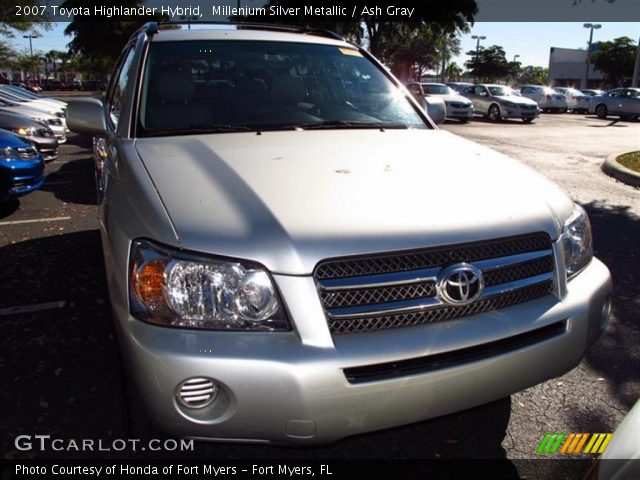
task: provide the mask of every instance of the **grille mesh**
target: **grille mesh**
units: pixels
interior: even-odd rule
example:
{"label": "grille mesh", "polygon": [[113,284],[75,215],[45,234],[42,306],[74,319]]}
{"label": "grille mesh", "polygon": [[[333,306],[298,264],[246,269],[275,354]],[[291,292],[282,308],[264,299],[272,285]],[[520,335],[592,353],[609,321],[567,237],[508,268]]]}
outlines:
{"label": "grille mesh", "polygon": [[548,272],[553,271],[554,267],[554,263],[552,255],[540,259],[525,263],[519,264],[514,266],[488,272],[484,273],[485,283],[488,286],[497,285],[535,276]]}
{"label": "grille mesh", "polygon": [[384,287],[334,291],[321,291],[321,299],[325,308],[331,308],[381,303],[408,299],[430,297],[435,296],[435,282],[426,282],[389,287]]}
{"label": "grille mesh", "polygon": [[469,262],[552,248],[549,236],[543,232],[504,239],[443,247],[419,251],[324,261],[317,266],[314,275],[318,280],[359,276],[421,269],[464,261]]}
{"label": "grille mesh", "polygon": [[551,294],[553,282],[546,282],[517,290],[511,293],[478,301],[468,305],[457,307],[445,307],[410,313],[366,317],[340,320],[329,320],[330,331],[332,335],[340,335],[394,329],[428,324],[472,315],[512,306]]}

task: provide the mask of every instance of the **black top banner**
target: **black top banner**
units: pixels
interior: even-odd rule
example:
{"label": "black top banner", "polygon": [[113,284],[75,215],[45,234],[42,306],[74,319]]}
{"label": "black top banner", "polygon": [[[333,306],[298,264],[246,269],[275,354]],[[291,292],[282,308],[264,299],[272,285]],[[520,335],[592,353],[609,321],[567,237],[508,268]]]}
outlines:
{"label": "black top banner", "polygon": [[[640,1],[634,0],[390,0],[228,0],[145,0],[135,7],[135,2],[120,0],[113,1],[101,0],[42,0],[33,2],[18,1],[4,3],[2,17],[8,21],[28,20],[37,18],[55,22],[68,22],[77,16],[96,21],[158,19],[170,22],[188,22],[192,24],[236,20],[275,23],[315,22],[320,23],[358,21],[368,17],[383,21],[412,22],[449,22],[453,21],[494,22],[561,22],[578,21],[627,22],[640,21]],[[457,12],[452,19],[452,11]]]}

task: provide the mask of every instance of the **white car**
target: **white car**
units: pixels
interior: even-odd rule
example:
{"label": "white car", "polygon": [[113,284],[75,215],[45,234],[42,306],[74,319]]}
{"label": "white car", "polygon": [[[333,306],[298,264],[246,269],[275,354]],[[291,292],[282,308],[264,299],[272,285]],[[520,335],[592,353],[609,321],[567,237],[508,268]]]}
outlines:
{"label": "white car", "polygon": [[519,88],[521,96],[534,100],[542,111],[547,111],[566,112],[568,108],[566,97],[562,94],[555,91],[551,88],[547,86],[533,85],[526,85]]}
{"label": "white car", "polygon": [[66,135],[68,131],[64,122],[64,119],[54,115],[22,105],[10,104],[0,99],[0,111],[10,112],[8,113],[18,114],[45,124],[51,129],[58,140],[59,144],[66,142]]}
{"label": "white car", "polygon": [[462,96],[445,84],[437,83],[416,83],[408,84],[409,91],[415,96],[422,97],[439,97],[443,99],[446,105],[446,117],[458,120],[465,123],[474,117],[474,110],[473,103],[466,98]]}
{"label": "white car", "polygon": [[55,106],[41,99],[33,100],[25,99],[0,89],[0,100],[11,105],[18,106],[24,106],[31,109],[41,111],[61,118],[65,124],[64,120],[65,116],[65,112],[61,107]]}
{"label": "white car", "polygon": [[558,93],[564,95],[566,100],[568,109],[575,113],[587,113],[589,110],[590,97],[581,92],[581,91],[574,88],[566,87],[557,87],[553,89]]}
{"label": "white car", "polygon": [[8,85],[0,85],[0,92],[13,95],[27,101],[37,101],[42,104],[49,105],[53,108],[65,111],[67,107],[67,103],[52,97],[45,97],[16,86]]}

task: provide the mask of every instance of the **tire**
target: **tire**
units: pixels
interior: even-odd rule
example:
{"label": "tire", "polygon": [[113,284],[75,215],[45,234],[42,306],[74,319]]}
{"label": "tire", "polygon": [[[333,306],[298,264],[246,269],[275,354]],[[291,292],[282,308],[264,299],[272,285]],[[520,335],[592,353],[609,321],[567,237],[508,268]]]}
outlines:
{"label": "tire", "polygon": [[533,123],[531,122],[535,119],[531,118],[524,118],[522,119],[524,123]]}
{"label": "tire", "polygon": [[561,113],[567,113],[568,111],[568,109],[566,108],[564,109],[563,110],[562,108]]}
{"label": "tire", "polygon": [[123,389],[125,424],[125,431],[130,438],[138,438],[144,441],[156,438],[161,438],[166,437],[153,424],[144,403],[140,397],[136,389],[131,383],[129,379],[122,379],[125,384]]}
{"label": "tire", "polygon": [[499,106],[496,104],[492,104],[489,109],[488,114],[489,117],[491,121],[498,122],[501,120],[501,115]]}
{"label": "tire", "polygon": [[459,119],[459,123],[464,124],[469,122],[469,119],[464,118],[460,118],[462,119]]}
{"label": "tire", "polygon": [[595,112],[598,118],[604,119],[608,116],[608,111],[606,105],[602,104],[596,105]]}

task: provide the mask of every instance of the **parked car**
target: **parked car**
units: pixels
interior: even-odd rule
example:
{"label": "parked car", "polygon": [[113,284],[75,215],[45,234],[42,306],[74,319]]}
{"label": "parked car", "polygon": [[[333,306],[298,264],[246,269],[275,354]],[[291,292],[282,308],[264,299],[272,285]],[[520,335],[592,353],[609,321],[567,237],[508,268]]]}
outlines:
{"label": "parked car", "polygon": [[469,87],[474,85],[473,83],[463,82],[449,82],[445,84],[456,92],[460,94],[462,90],[469,88]]}
{"label": "parked car", "polygon": [[18,135],[31,142],[38,150],[45,161],[54,160],[58,155],[58,141],[51,129],[44,124],[31,119],[22,115],[0,111],[0,129],[8,130]]}
{"label": "parked car", "polygon": [[0,100],[15,105],[21,105],[34,110],[39,110],[49,114],[57,116],[60,118],[64,119],[64,114],[65,112],[63,108],[46,100],[38,98],[39,99],[30,99],[16,93],[7,90],[6,88],[0,87]]}
{"label": "parked car", "polygon": [[568,109],[567,101],[564,95],[555,91],[551,88],[547,86],[537,85],[524,85],[519,88],[521,96],[534,100],[542,111],[566,112]]}
{"label": "parked car", "polygon": [[590,97],[598,96],[603,94],[604,92],[603,90],[593,89],[582,89],[581,92],[582,93]]}
{"label": "parked car", "polygon": [[[241,24],[207,30],[160,29],[152,22],[133,34],[116,65],[106,99],[90,98],[69,101],[68,120],[73,131],[95,137],[101,231],[112,310],[128,383],[126,396],[136,432],[146,432],[150,424],[170,435],[232,441],[313,444],[435,417],[498,399],[573,369],[605,327],[611,307],[611,281],[608,269],[593,256],[590,225],[585,211],[557,186],[519,162],[438,128],[404,86],[367,52],[330,32]],[[193,71],[207,71],[211,82],[195,76]]]}
{"label": "parked car", "polygon": [[446,117],[459,120],[464,123],[469,121],[474,116],[474,110],[472,102],[458,94],[448,86],[438,83],[421,83],[415,82],[407,85],[407,87],[412,94],[418,98],[422,98],[426,96],[431,97],[437,96],[442,98],[446,106]]}
{"label": "parked car", "polygon": [[462,91],[461,94],[472,101],[476,113],[489,117],[493,121],[500,121],[501,119],[520,118],[526,123],[532,122],[539,114],[539,109],[535,101],[514,95],[509,87],[503,85],[485,84],[479,84],[473,85]]}
{"label": "parked car", "polygon": [[66,111],[67,103],[63,101],[50,97],[45,97],[32,92],[27,91],[18,87],[7,85],[0,85],[0,90],[26,101],[32,100],[33,101],[38,101],[42,104],[44,104],[56,110]]}
{"label": "parked car", "polygon": [[8,131],[0,129],[0,201],[4,201],[24,195],[40,187],[44,181],[44,161],[34,146],[28,141]]}
{"label": "parked car", "polygon": [[589,99],[591,98],[580,91],[574,88],[566,87],[557,87],[553,89],[558,93],[564,95],[567,105],[568,110],[570,110],[575,113],[588,113],[589,109]]}
{"label": "parked car", "polygon": [[104,81],[100,80],[87,80],[82,83],[82,90],[87,91],[104,91],[106,88],[106,84]]}
{"label": "parked car", "polygon": [[590,112],[595,114],[600,118],[605,118],[609,116],[617,116],[622,118],[637,119],[640,117],[640,89],[636,88],[618,88],[607,92],[594,98],[590,104]]}
{"label": "parked car", "polygon": [[44,124],[52,130],[58,141],[61,144],[66,142],[66,135],[67,131],[66,126],[61,118],[57,116],[48,114],[40,110],[36,110],[15,102],[8,103],[0,99],[0,112],[6,112],[25,116],[36,121]]}
{"label": "parked car", "polygon": [[35,84],[26,83],[20,82],[11,82],[12,87],[13,86],[18,87],[27,91],[35,93],[42,91],[41,87]]}

